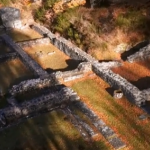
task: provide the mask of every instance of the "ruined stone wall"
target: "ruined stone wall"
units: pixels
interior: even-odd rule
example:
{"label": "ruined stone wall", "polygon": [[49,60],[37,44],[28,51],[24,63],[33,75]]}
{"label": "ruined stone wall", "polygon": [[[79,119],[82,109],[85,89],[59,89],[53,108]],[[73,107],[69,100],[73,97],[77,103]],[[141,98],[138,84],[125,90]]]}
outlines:
{"label": "ruined stone wall", "polygon": [[42,69],[40,65],[31,58],[26,52],[22,50],[22,48],[15,43],[13,41],[9,36],[5,34],[5,35],[0,36],[0,37],[3,41],[4,42],[8,45],[8,47],[12,48],[15,52],[16,51],[19,56],[21,60],[26,66],[27,67],[32,70],[35,74],[37,76],[44,77],[48,76],[48,73],[44,70]]}
{"label": "ruined stone wall", "polygon": [[41,34],[49,37],[52,44],[62,51],[71,58],[83,61],[90,62],[92,66],[92,71],[101,78],[108,83],[113,87],[117,89],[121,89],[123,93],[127,98],[129,101],[139,106],[145,104],[145,98],[140,90],[134,86],[125,79],[120,76],[120,75],[114,73],[109,69],[112,67],[114,67],[122,64],[118,62],[106,62],[100,63],[95,59],[91,56],[86,53],[71,43],[65,39],[61,37],[57,37],[51,32],[46,28],[42,26],[37,25],[33,25],[32,28]]}
{"label": "ruined stone wall", "polygon": [[38,25],[32,25],[31,28],[35,30],[40,34],[44,36],[45,36],[49,37],[52,44],[71,58],[75,60],[79,60],[85,62],[83,61],[87,62],[91,62],[98,61],[92,57],[85,52],[70,42],[64,38],[62,37],[58,37],[46,28],[42,26]]}
{"label": "ruined stone wall", "polygon": [[150,44],[148,44],[148,45],[140,49],[139,51],[132,55],[128,57],[127,58],[128,61],[132,63],[133,62],[138,61],[145,60],[150,58]]}
{"label": "ruined stone wall", "polygon": [[110,69],[106,68],[102,65],[100,64],[96,64],[96,63],[92,65],[92,68],[93,72],[94,72],[105,81],[110,84],[110,85],[116,89],[121,89],[121,90],[125,96],[126,96],[129,101],[139,106],[140,106],[144,105],[146,100],[145,101],[145,97],[141,91],[130,83],[125,79],[120,76],[120,75],[113,73]]}
{"label": "ruined stone wall", "polygon": [[74,70],[70,71],[66,71],[64,72],[58,71],[53,73],[49,75],[49,77],[42,79],[40,78],[36,79],[32,79],[24,81],[23,81],[17,85],[14,85],[9,91],[10,94],[14,96],[14,95],[26,92],[27,91],[33,90],[37,90],[43,88],[45,88],[59,84],[61,84],[60,81],[66,82],[67,81],[74,80],[80,78],[82,78],[85,74],[86,72],[90,72],[92,70],[91,65],[90,63],[82,63],[80,64],[79,64],[78,68]]}
{"label": "ruined stone wall", "polygon": [[66,104],[71,102],[75,100],[78,100],[79,98],[75,92],[71,89],[66,87],[62,87],[58,88],[56,86],[56,91],[51,92],[50,90],[47,94],[44,94],[41,96],[37,98],[35,98],[29,101],[26,101],[22,103],[15,106],[11,106],[0,110],[0,127],[3,127],[8,125],[18,120],[19,119],[26,117],[31,116],[37,113],[39,113],[43,111],[48,111],[52,109],[53,108],[57,107],[57,108],[65,105]]}

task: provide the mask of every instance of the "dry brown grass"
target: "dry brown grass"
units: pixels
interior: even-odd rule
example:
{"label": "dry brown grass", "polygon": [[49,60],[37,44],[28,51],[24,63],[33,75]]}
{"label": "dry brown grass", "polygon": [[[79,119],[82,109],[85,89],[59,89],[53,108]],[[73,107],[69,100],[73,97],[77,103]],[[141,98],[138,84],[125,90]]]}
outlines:
{"label": "dry brown grass", "polygon": [[150,60],[146,60],[148,61],[134,62],[136,63],[123,62],[123,65],[119,67],[111,69],[114,71],[112,72],[114,72],[122,76],[122,77],[127,79],[128,80],[132,81],[136,81],[141,78],[148,76],[150,76],[150,69],[149,71],[150,65]]}
{"label": "dry brown grass", "polygon": [[[75,63],[77,62],[71,60],[69,57],[59,50],[54,46],[51,44],[47,44],[49,45],[40,45],[24,48],[24,49],[36,62],[40,64],[40,66],[44,69],[59,70],[68,69],[66,68],[71,69],[75,69],[75,67],[76,67],[78,63]],[[41,52],[41,56],[37,56],[40,55]]]}

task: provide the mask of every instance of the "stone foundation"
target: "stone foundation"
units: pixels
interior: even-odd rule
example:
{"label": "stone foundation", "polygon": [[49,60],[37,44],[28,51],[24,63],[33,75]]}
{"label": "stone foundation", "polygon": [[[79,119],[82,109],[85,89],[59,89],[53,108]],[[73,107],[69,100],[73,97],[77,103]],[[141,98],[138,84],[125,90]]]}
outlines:
{"label": "stone foundation", "polygon": [[128,100],[133,103],[137,105],[137,106],[141,106],[145,104],[145,100],[146,101],[144,96],[142,92],[137,88],[130,83],[125,79],[123,78],[119,75],[112,72],[112,71],[100,64],[96,64],[96,63],[92,65],[92,68],[93,72],[94,72],[105,81],[110,85],[116,89],[121,89],[121,90]]}
{"label": "stone foundation", "polygon": [[36,25],[30,26],[39,33],[44,36],[44,35],[49,37],[52,44],[65,53],[65,54],[74,59],[82,61],[90,62],[92,66],[92,71],[97,75],[116,89],[121,89],[123,93],[127,98],[129,101],[137,105],[137,106],[141,106],[145,104],[145,98],[142,92],[137,88],[130,83],[128,81],[117,74],[113,73],[110,69],[110,68],[115,67],[121,65],[121,63],[117,62],[104,62],[100,63],[95,59],[91,56],[86,53],[65,39],[61,37],[56,37],[56,35],[55,35],[46,28],[42,26]]}
{"label": "stone foundation", "polygon": [[78,68],[74,70],[70,71],[61,72],[61,71],[56,72],[49,75],[49,77],[42,79],[40,78],[36,79],[32,79],[24,81],[23,81],[19,84],[18,85],[14,85],[9,91],[10,94],[14,96],[15,95],[26,92],[32,90],[36,90],[40,89],[45,88],[59,84],[61,84],[60,81],[66,82],[69,81],[74,80],[80,78],[81,78],[86,74],[84,73],[90,72],[92,68],[91,69],[91,64],[89,63],[82,63],[80,64],[79,64]]}

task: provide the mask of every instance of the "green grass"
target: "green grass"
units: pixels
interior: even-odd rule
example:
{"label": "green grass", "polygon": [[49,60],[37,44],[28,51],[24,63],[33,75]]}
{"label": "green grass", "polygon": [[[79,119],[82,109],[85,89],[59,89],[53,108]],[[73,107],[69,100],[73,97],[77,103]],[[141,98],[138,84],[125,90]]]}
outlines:
{"label": "green grass", "polygon": [[131,104],[124,98],[120,100],[116,101],[113,98],[106,90],[109,86],[103,81],[99,79],[100,80],[96,81],[93,79],[87,79],[73,84],[72,87],[79,95],[83,101],[105,120],[109,126],[119,133],[120,137],[122,137],[125,141],[129,147],[129,149],[139,149],[141,150],[150,149],[150,145],[148,144],[150,141],[148,138],[150,131],[148,125],[150,122],[150,120],[144,121],[139,121],[138,116],[143,113],[140,109]]}
{"label": "green grass", "polygon": [[4,131],[0,134],[0,137],[1,149],[14,150],[93,150],[97,149],[106,150],[108,149],[103,141],[95,142],[90,143],[83,140],[78,131],[66,120],[64,120],[65,117],[61,112],[57,111],[58,112],[54,111],[53,112],[42,115],[24,122],[16,126],[10,128]]}

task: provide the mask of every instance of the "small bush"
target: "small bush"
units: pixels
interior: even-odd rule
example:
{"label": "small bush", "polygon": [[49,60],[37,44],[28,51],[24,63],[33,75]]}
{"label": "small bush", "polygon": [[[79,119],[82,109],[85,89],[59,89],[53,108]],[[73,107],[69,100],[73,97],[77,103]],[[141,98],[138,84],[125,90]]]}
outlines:
{"label": "small bush", "polygon": [[68,22],[68,18],[65,17],[64,14],[60,14],[55,21],[54,30],[55,30],[63,34],[70,26],[71,25],[69,21]]}
{"label": "small bush", "polygon": [[45,19],[44,15],[46,11],[44,7],[42,7],[38,9],[37,10],[35,13],[35,19],[43,22]]}

